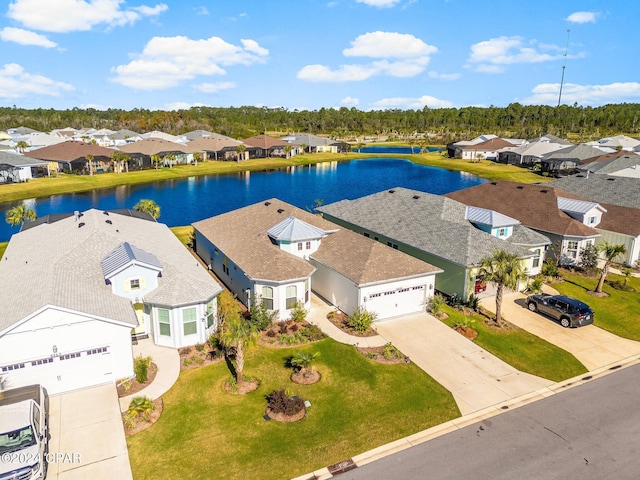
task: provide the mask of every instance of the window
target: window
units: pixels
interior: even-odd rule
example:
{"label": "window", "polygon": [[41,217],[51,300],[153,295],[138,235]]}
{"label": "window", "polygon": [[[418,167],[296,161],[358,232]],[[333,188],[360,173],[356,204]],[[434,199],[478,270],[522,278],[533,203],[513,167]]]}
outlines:
{"label": "window", "polygon": [[159,328],[159,334],[163,336],[171,336],[171,330],[170,317],[169,310],[163,309],[158,309],[157,312],[158,316]]}
{"label": "window", "polygon": [[309,302],[309,293],[310,295],[309,288],[309,282],[308,278],[305,282],[305,304]]}
{"label": "window", "polygon": [[47,358],[46,358],[35,360],[31,362],[32,366],[36,366],[45,364],[52,363],[53,362],[53,358],[49,357]]}
{"label": "window", "polygon": [[262,289],[262,300],[263,304],[267,310],[273,310],[273,287],[263,286]]}
{"label": "window", "polygon": [[387,245],[395,249],[398,249],[398,245],[391,242],[387,242]]}
{"label": "window", "polygon": [[183,333],[185,336],[192,335],[197,333],[197,328],[196,307],[184,309],[182,311],[183,329]]}
{"label": "window", "polygon": [[588,220],[588,224],[590,224],[591,225],[596,223],[597,219],[597,217],[595,216],[590,216]]}
{"label": "window", "polygon": [[535,268],[539,267],[540,263],[540,257],[541,249],[537,249],[534,251],[535,257],[534,256],[533,261],[532,265],[534,269]]}
{"label": "window", "polygon": [[297,247],[298,251],[302,251],[303,250],[303,246],[302,242],[299,242],[297,245]]}
{"label": "window", "polygon": [[310,250],[311,248],[311,243],[312,242],[308,241],[306,243],[306,250]]}
{"label": "window", "polygon": [[61,361],[75,358],[79,358],[81,354],[81,352],[73,352],[75,353],[63,354],[65,355],[60,355],[60,359]]}
{"label": "window", "polygon": [[578,241],[568,241],[567,244],[567,256],[574,259],[577,258],[578,245]]}
{"label": "window", "polygon": [[370,237],[370,234],[366,232],[364,232],[363,235],[368,238]]}
{"label": "window", "polygon": [[286,289],[286,309],[293,309],[297,301],[297,287],[295,286],[288,286]]}
{"label": "window", "polygon": [[130,282],[130,289],[133,290],[139,290],[140,288],[140,279],[131,279]]}
{"label": "window", "polygon": [[87,355],[93,355],[97,354],[106,353],[107,351],[107,347],[99,347],[101,348],[96,348],[88,350],[86,352]]}
{"label": "window", "polygon": [[228,276],[229,274],[229,262],[227,258],[225,257],[223,257],[223,270]]}
{"label": "window", "polygon": [[1,368],[2,372],[4,372],[16,370],[21,369],[25,367],[25,364],[23,363],[18,363],[16,364],[4,366]]}
{"label": "window", "polygon": [[207,324],[207,328],[210,328],[214,323],[215,318],[213,307],[213,301],[211,301],[207,303],[206,312]]}
{"label": "window", "polygon": [[506,236],[506,228],[500,228],[498,234],[499,237],[503,237]]}

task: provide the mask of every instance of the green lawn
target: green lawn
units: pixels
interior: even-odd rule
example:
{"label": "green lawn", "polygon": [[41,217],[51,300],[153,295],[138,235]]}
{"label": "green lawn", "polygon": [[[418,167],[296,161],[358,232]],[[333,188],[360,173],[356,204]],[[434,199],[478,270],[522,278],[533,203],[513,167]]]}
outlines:
{"label": "green lawn", "polygon": [[194,228],[191,226],[178,226],[176,227],[171,227],[170,229],[174,234],[185,246],[189,243],[194,232]]}
{"label": "green lawn", "polygon": [[0,242],[0,260],[3,258],[4,254],[5,251],[8,245],[8,242]]}
{"label": "green lawn", "polygon": [[272,158],[251,160],[239,163],[232,161],[215,161],[199,162],[197,166],[189,165],[139,171],[120,174],[110,173],[98,174],[93,176],[65,174],[44,178],[33,179],[28,182],[3,185],[0,189],[0,203],[17,201],[23,199],[86,191],[123,185],[139,184],[201,175],[230,174],[245,171],[257,171],[281,168],[292,165],[302,165],[333,161],[343,161],[366,158],[395,158],[406,159],[419,164],[443,168],[454,171],[465,171],[490,180],[507,180],[528,183],[542,182],[549,180],[525,169],[510,165],[499,164],[485,160],[479,163],[471,163],[465,160],[448,159],[443,157],[438,153],[430,153],[410,155],[380,154],[361,154],[357,153],[341,154],[320,153],[314,154],[297,155],[293,158],[283,159]]}
{"label": "green lawn", "polygon": [[509,328],[500,329],[485,324],[486,317],[476,314],[468,317],[453,308],[445,307],[445,311],[450,316],[443,321],[450,326],[470,320],[474,321],[471,327],[477,331],[478,335],[474,342],[497,357],[521,371],[559,382],[587,372],[587,368],[570,353],[514,325]]}
{"label": "green lawn", "polygon": [[640,341],[640,279],[634,277],[628,278],[628,285],[634,288],[636,292],[628,292],[615,289],[610,285],[610,281],[616,281],[624,282],[624,276],[609,274],[603,289],[603,291],[611,296],[605,297],[596,297],[586,292],[595,290],[598,280],[597,276],[591,278],[567,272],[561,272],[565,281],[551,285],[562,294],[578,299],[589,305],[595,311],[595,325],[621,337]]}
{"label": "green lawn", "polygon": [[[318,384],[306,386],[294,385],[289,379],[290,371],[283,366],[286,358],[297,350],[257,347],[249,350],[245,372],[260,379],[262,383],[258,390],[246,395],[234,395],[224,392],[223,384],[230,375],[225,362],[198,369],[183,371],[174,387],[164,396],[164,410],[156,425],[127,439],[133,473],[135,480],[150,479],[218,478],[231,479],[286,479],[336,463],[375,447],[458,417],[459,412],[451,394],[414,364],[384,365],[375,363],[358,354],[353,347],[327,339],[303,348],[321,352],[316,365],[323,377]],[[312,403],[305,420],[288,424],[263,420],[266,404],[265,395],[280,386]]]}

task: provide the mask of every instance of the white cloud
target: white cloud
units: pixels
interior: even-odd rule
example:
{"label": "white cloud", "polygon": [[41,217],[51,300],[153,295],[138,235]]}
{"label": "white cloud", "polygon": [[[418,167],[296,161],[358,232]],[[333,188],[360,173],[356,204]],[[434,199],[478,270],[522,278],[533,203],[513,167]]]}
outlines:
{"label": "white cloud", "polygon": [[183,110],[188,110],[193,107],[200,107],[207,106],[206,104],[200,103],[175,102],[171,102],[164,105],[164,110],[170,111]]}
{"label": "white cloud", "polygon": [[223,90],[235,88],[236,84],[233,82],[220,82],[216,83],[203,83],[192,86],[201,92],[208,93],[216,93]]}
{"label": "white cloud", "polygon": [[358,98],[350,97],[352,96],[347,96],[341,100],[340,104],[344,106],[355,106],[359,105],[360,102]]}
{"label": "white cloud", "polygon": [[459,79],[462,75],[459,73],[452,73],[450,74],[440,73],[433,71],[429,71],[431,72],[428,72],[429,77],[436,79],[447,81],[451,81]]}
{"label": "white cloud", "polygon": [[209,12],[206,6],[201,6],[194,8],[196,15],[209,15]]}
{"label": "white cloud", "polygon": [[396,4],[400,2],[400,0],[356,0],[357,3],[365,4],[366,5],[381,8],[386,8],[395,6]]}
{"label": "white cloud", "polygon": [[566,18],[566,22],[582,24],[585,23],[596,23],[597,12],[579,11],[571,14]]}
{"label": "white cloud", "polygon": [[[546,44],[540,44],[535,41],[531,41],[528,45],[525,45],[522,38],[518,36],[503,36],[495,38],[477,43],[471,46],[471,51],[468,61],[467,68],[471,68],[476,71],[487,73],[500,73],[504,71],[503,66],[513,64],[522,64],[537,63],[556,60],[564,56],[559,47]],[[553,53],[547,53],[544,51],[553,51]]]}
{"label": "white cloud", "polygon": [[85,109],[89,109],[91,108],[100,111],[105,111],[114,107],[100,104],[89,103],[87,104],[82,104],[81,103],[80,108]]}
{"label": "white cloud", "polygon": [[[610,103],[634,103],[640,101],[640,83],[636,82],[618,82],[605,85],[581,85],[568,83],[563,85],[562,96],[562,104],[572,104],[577,102],[580,105],[604,105]],[[540,84],[532,89],[533,95],[523,100],[522,103],[535,105],[544,104],[556,105],[558,100],[560,85],[558,82],[551,84]]]}
{"label": "white cloud", "polygon": [[0,98],[7,99],[13,99],[20,98],[32,95],[45,95],[57,97],[64,91],[74,91],[74,86],[62,82],[58,82],[46,77],[27,73],[22,66],[14,63],[6,64],[0,69]]}
{"label": "white cloud", "polygon": [[182,36],[175,37],[153,37],[144,48],[142,53],[135,56],[130,63],[114,67],[110,70],[116,75],[110,80],[128,87],[144,90],[153,90],[170,88],[199,76],[210,76],[227,74],[221,66],[248,65],[259,62],[263,62],[269,51],[261,47],[254,40],[241,40],[243,47],[228,43],[218,37],[211,37],[207,39],[195,40]]}
{"label": "white cloud", "polygon": [[17,43],[23,45],[37,46],[47,48],[53,48],[57,46],[57,44],[49,39],[45,36],[24,29],[11,27],[4,27],[0,32],[0,40]]}
{"label": "white cloud", "polygon": [[146,6],[123,8],[124,0],[15,0],[8,5],[7,17],[19,22],[26,27],[37,30],[52,32],[66,32],[91,30],[94,26],[103,25],[110,27],[132,24],[146,16],[156,16],[168,9],[167,4],[159,4],[152,7]]}
{"label": "white cloud", "polygon": [[425,107],[434,108],[449,108],[455,106],[452,102],[435,98],[431,96],[426,95],[418,98],[402,97],[385,98],[372,103],[371,106],[374,109],[405,108],[406,109],[421,109]]}
{"label": "white cloud", "polygon": [[326,66],[317,64],[304,66],[297,74],[297,78],[308,81],[317,82],[333,82],[362,81],[376,75],[383,75],[406,78],[415,76],[423,72],[430,60],[430,55],[437,52],[437,48],[427,44],[413,35],[378,31],[361,35],[351,42],[351,47],[343,50],[343,54],[348,57],[358,56],[379,59],[366,64],[353,64],[341,65],[336,69]]}

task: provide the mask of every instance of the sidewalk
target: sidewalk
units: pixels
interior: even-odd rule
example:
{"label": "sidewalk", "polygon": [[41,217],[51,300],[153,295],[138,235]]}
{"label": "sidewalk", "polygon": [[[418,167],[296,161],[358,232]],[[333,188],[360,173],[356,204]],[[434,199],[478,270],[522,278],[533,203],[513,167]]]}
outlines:
{"label": "sidewalk", "polygon": [[348,344],[364,348],[371,347],[377,347],[386,345],[388,341],[380,335],[376,335],[367,337],[363,337],[351,335],[345,332],[333,324],[327,317],[328,312],[335,311],[335,307],[329,304],[319,297],[312,293],[311,301],[312,307],[307,319],[308,323],[316,325],[327,335],[333,339],[341,343]]}
{"label": "sidewalk", "polygon": [[158,369],[155,379],[149,386],[134,394],[119,398],[120,408],[122,412],[126,411],[132,399],[137,396],[145,396],[153,400],[160,397],[171,388],[178,378],[180,371],[180,357],[177,349],[166,347],[158,346],[150,339],[139,340],[137,345],[133,345],[133,353],[135,358],[139,355],[146,356],[150,356]]}

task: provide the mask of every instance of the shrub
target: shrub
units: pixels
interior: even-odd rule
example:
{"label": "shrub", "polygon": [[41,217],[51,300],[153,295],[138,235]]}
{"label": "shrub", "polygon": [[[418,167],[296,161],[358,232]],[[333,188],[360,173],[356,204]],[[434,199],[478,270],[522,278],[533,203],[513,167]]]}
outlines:
{"label": "shrub", "polygon": [[199,343],[195,345],[196,350],[199,352],[203,352],[205,348],[205,345]]}
{"label": "shrub", "polygon": [[260,331],[266,330],[277,319],[278,311],[269,311],[266,307],[261,299],[254,296],[251,300],[251,306],[249,311],[250,317],[250,322],[254,324]]}
{"label": "shrub", "polygon": [[141,354],[134,359],[134,371],[136,379],[139,383],[146,383],[148,379],[148,370],[152,360],[150,356],[144,357]]}
{"label": "shrub", "polygon": [[290,331],[294,333],[298,331],[299,329],[299,328],[298,324],[294,323],[294,324],[290,326]]}
{"label": "shrub", "polygon": [[544,282],[544,278],[542,275],[538,275],[530,282],[528,287],[531,292],[534,293],[538,293],[542,290],[542,286]]}
{"label": "shrub", "polygon": [[128,392],[130,389],[133,383],[133,380],[128,378],[125,378],[119,381],[120,384],[123,388],[125,392]]}
{"label": "shrub", "polygon": [[346,324],[355,331],[362,333],[369,329],[373,323],[378,317],[376,313],[367,311],[366,309],[358,307],[348,319]]}
{"label": "shrub", "polygon": [[334,316],[335,316],[335,312],[334,311],[330,311],[327,315],[327,319],[332,320],[333,320]]}
{"label": "shrub", "polygon": [[275,413],[279,413],[287,415],[295,415],[304,409],[304,401],[300,398],[296,396],[288,396],[283,387],[279,390],[275,390],[268,395],[267,398],[268,406],[271,411]]}
{"label": "shrub", "polygon": [[390,343],[387,343],[384,348],[382,352],[383,357],[387,360],[391,360],[392,358],[396,358],[400,359],[404,357],[404,355],[394,346]]}
{"label": "shrub", "polygon": [[272,329],[270,329],[266,331],[266,336],[272,338],[276,336],[276,332]]}
{"label": "shrub", "polygon": [[305,308],[304,303],[300,301],[295,303],[294,307],[291,312],[291,318],[297,323],[305,322],[308,312]]}
{"label": "shrub", "polygon": [[446,304],[446,299],[441,293],[437,293],[429,300],[429,304],[428,304],[430,312],[435,316],[439,316],[443,313],[443,309]]}
{"label": "shrub", "polygon": [[326,336],[317,325],[307,324],[301,328],[300,332],[301,336],[310,341],[315,341],[322,340]]}
{"label": "shrub", "polygon": [[544,276],[552,278],[557,278],[559,275],[559,269],[556,263],[547,261],[545,261],[542,266],[541,271]]}
{"label": "shrub", "polygon": [[479,303],[479,299],[476,295],[472,293],[469,297],[468,301],[466,302],[466,306],[471,309],[475,311],[479,310],[478,309]]}
{"label": "shrub", "polygon": [[[149,416],[155,409],[155,405],[152,400],[147,397],[143,396],[137,396],[132,399],[129,406],[127,410],[127,414],[135,419],[135,418],[142,417],[145,421],[149,421]],[[134,423],[135,426],[135,420]]]}
{"label": "shrub", "polygon": [[288,326],[287,322],[280,322],[278,325],[279,332],[280,334],[284,334],[288,333]]}
{"label": "shrub", "polygon": [[588,273],[593,273],[596,269],[598,262],[598,250],[595,244],[590,243],[585,246],[581,251],[581,257],[580,266]]}
{"label": "shrub", "polygon": [[291,357],[289,363],[295,370],[299,371],[305,369],[309,369],[311,366],[320,355],[320,352],[311,352],[297,351],[295,355]]}

